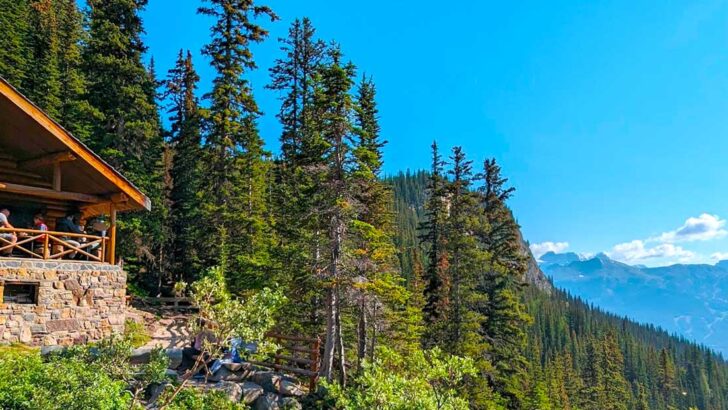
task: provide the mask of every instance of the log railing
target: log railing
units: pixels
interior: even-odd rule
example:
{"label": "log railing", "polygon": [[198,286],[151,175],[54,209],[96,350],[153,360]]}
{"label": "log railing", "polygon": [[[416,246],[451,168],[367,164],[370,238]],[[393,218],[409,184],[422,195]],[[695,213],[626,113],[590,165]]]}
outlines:
{"label": "log railing", "polygon": [[319,338],[311,338],[285,335],[271,332],[266,335],[267,338],[271,339],[279,346],[279,350],[271,357],[272,362],[252,362],[250,363],[271,367],[277,371],[282,371],[294,374],[298,376],[309,378],[309,391],[314,393],[319,375],[321,342]]}
{"label": "log railing", "polygon": [[0,234],[13,233],[17,239],[15,243],[11,240],[0,236],[0,256],[5,256],[10,253],[35,259],[52,260],[67,259],[73,254],[77,255],[86,260],[96,262],[109,262],[107,249],[109,238],[101,236],[52,231],[43,231],[31,229],[7,228],[0,228]]}

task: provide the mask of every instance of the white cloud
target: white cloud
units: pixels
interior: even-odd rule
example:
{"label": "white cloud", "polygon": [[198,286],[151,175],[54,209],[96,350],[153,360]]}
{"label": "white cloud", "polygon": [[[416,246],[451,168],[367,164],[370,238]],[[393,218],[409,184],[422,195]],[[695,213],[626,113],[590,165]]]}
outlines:
{"label": "white cloud", "polygon": [[728,260],[728,252],[716,252],[710,255],[711,259],[717,261]]}
{"label": "white cloud", "polygon": [[697,217],[689,217],[682,226],[675,230],[663,233],[659,236],[648,239],[649,242],[672,243],[702,241],[717,239],[726,236],[728,233],[724,227],[727,222],[716,215],[704,213]]}
{"label": "white cloud", "polygon": [[538,259],[543,255],[548,252],[561,253],[569,247],[569,242],[554,242],[548,241],[546,242],[531,244],[530,247],[531,251],[536,259]]}
{"label": "white cloud", "polygon": [[613,247],[612,251],[607,253],[610,258],[628,263],[653,259],[667,258],[676,259],[681,262],[685,262],[689,261],[695,257],[694,253],[674,244],[666,243],[660,244],[653,247],[646,247],[644,241],[638,240],[634,240],[629,242],[618,244]]}

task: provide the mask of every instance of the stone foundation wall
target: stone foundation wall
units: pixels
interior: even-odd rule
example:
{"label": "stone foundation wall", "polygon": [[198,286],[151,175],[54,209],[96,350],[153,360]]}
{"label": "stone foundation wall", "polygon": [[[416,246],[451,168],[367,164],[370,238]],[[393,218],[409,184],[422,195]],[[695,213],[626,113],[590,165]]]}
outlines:
{"label": "stone foundation wall", "polygon": [[62,261],[42,261],[26,259],[0,259],[0,296],[5,283],[16,281],[38,284],[37,304],[27,304],[5,303],[0,298],[0,343],[22,342],[26,344],[47,346],[56,345],[67,345],[101,339],[115,333],[123,332],[125,317],[126,274],[120,266],[97,263]]}

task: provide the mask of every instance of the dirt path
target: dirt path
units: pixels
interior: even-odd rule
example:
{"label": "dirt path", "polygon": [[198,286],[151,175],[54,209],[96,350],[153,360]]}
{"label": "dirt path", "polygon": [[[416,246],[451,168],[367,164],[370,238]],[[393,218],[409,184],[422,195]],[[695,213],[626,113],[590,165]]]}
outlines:
{"label": "dirt path", "polygon": [[127,312],[127,318],[139,322],[143,322],[152,339],[142,347],[153,347],[160,346],[164,348],[181,348],[189,345],[192,336],[187,326],[189,316],[175,312],[156,311],[152,312],[131,308]]}

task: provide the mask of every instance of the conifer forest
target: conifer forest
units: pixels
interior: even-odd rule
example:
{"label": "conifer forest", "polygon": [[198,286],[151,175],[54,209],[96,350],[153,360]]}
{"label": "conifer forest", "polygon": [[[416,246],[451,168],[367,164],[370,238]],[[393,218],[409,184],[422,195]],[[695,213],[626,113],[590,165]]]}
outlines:
{"label": "conifer forest", "polygon": [[[152,211],[120,214],[118,253],[128,274],[128,292],[148,296],[172,295],[177,283],[196,283],[212,268],[218,266],[232,295],[244,296],[263,289],[278,289],[286,302],[275,315],[276,328],[290,333],[322,338],[320,377],[326,387],[302,402],[305,409],[409,409],[728,410],[728,362],[712,350],[649,325],[613,315],[552,285],[539,268],[508,202],[519,193],[497,161],[486,153],[465,152],[461,146],[440,146],[437,135],[422,136],[420,144],[431,148],[431,167],[388,175],[383,171],[383,148],[398,135],[384,135],[379,125],[378,87],[366,68],[347,58],[347,44],[318,36],[314,17],[301,16],[289,25],[286,38],[270,38],[269,28],[281,23],[275,11],[258,0],[199,0],[197,12],[212,21],[199,62],[188,49],[179,50],[174,68],[158,72],[143,40],[145,0],[88,0],[82,5],[75,0],[0,0],[0,76],[126,177],[152,200]],[[282,127],[276,147],[265,144],[259,124],[262,114],[249,77],[260,65],[251,48],[262,42],[276,43],[280,50],[264,86],[279,96],[279,110],[273,113]],[[197,69],[208,63],[216,74],[211,84],[201,84]]]}

